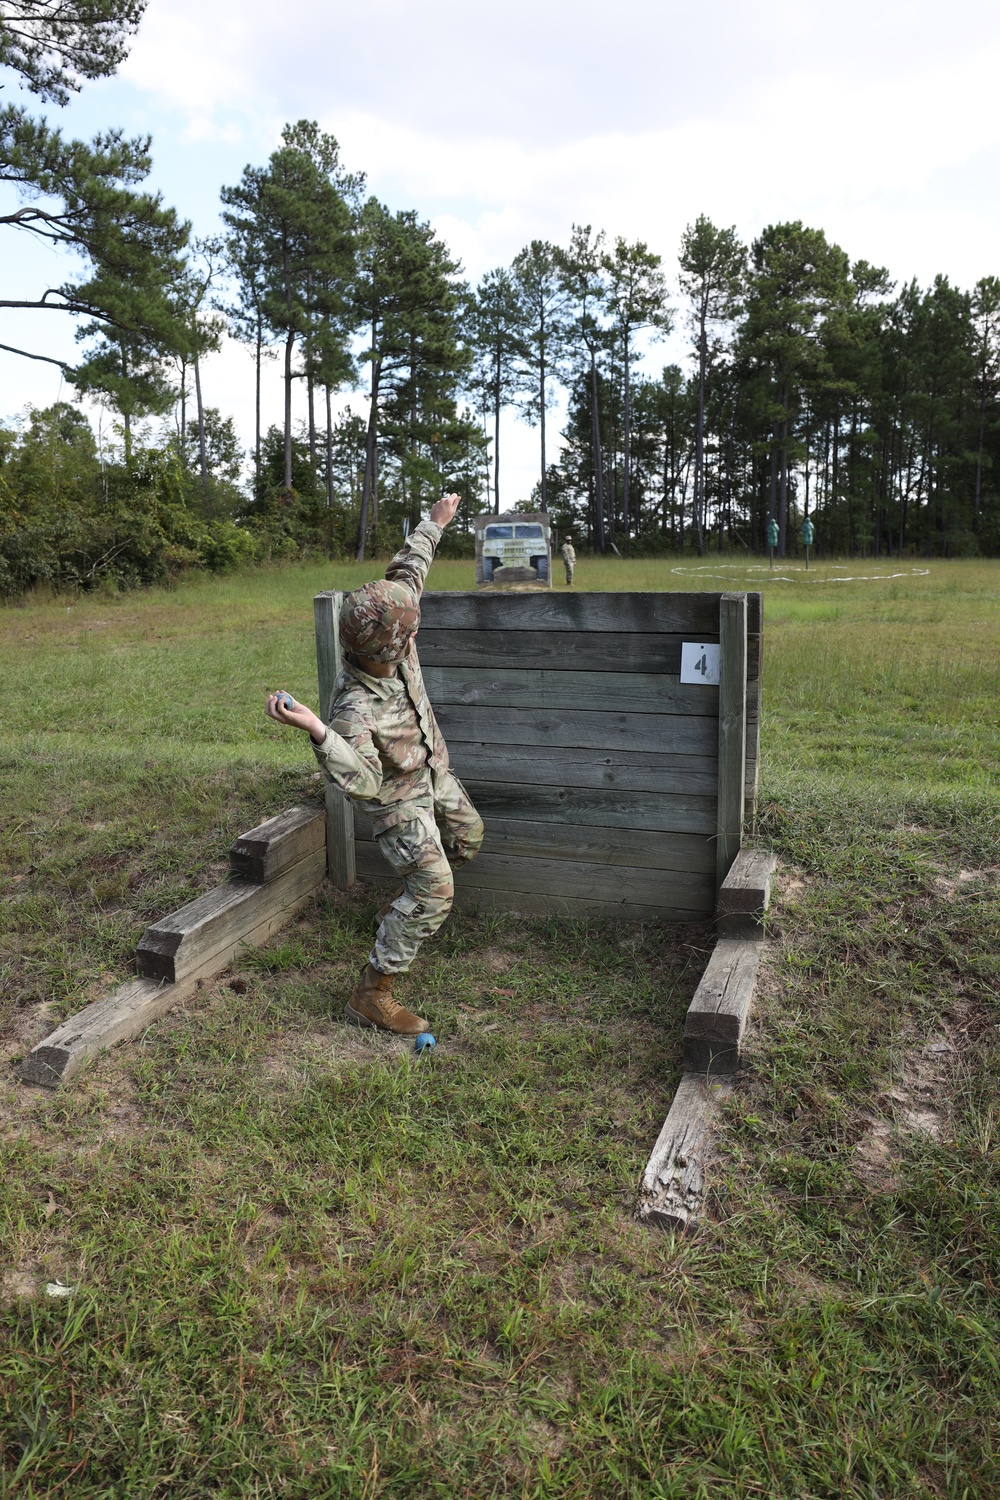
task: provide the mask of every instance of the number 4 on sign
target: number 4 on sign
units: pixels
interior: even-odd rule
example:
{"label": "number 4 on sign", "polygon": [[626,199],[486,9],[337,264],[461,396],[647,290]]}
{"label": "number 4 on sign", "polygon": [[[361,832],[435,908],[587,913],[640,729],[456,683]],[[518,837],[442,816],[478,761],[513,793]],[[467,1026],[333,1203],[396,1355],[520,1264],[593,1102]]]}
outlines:
{"label": "number 4 on sign", "polygon": [[697,643],[682,642],[680,682],[707,685],[719,685],[719,664],[720,646],[716,643]]}

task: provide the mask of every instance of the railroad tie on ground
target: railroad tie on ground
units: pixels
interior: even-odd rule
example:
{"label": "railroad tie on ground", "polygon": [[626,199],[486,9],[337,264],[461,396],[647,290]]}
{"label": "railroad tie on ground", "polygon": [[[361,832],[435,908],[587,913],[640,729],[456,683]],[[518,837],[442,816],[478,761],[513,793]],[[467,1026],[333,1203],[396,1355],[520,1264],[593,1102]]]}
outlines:
{"label": "railroad tie on ground", "polygon": [[231,880],[146,928],[137,950],[138,977],[82,1009],[34,1047],[21,1064],[18,1075],[26,1082],[52,1088],[69,1080],[91,1056],[116,1043],[133,1038],[173,1006],[194,992],[199,984],[220,974],[245,947],[261,945],[283,926],[324,880],[326,872],[325,814],[320,807],[294,807],[236,839],[230,852]]}
{"label": "railroad tie on ground", "polygon": [[701,1213],[706,1191],[706,1172],[721,1104],[733,1088],[733,1077],[742,1063],[742,1041],[752,1004],[776,857],[763,851],[741,850],[720,890],[718,906],[718,941],[686,1014],[684,1034],[684,1072],[642,1177],[636,1213],[641,1223],[678,1230],[694,1226]]}
{"label": "railroad tie on ground", "polygon": [[775,854],[762,850],[744,849],[737,856],[719,890],[717,906],[717,934],[719,938],[747,938],[755,940],[761,938],[770,900],[771,886],[776,864]]}

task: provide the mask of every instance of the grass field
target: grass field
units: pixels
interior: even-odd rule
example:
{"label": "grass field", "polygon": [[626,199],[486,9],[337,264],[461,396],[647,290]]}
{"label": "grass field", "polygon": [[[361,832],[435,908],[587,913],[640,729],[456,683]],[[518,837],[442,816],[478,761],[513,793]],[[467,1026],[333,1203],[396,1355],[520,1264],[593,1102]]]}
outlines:
{"label": "grass field", "polygon": [[[30,1497],[547,1497],[976,1497],[1000,1494],[1000,1011],[1000,563],[869,563],[810,568],[581,561],[578,586],[610,589],[765,588],[763,775],[759,840],[780,852],[780,889],[748,1072],[728,1108],[708,1225],[686,1241],[642,1229],[630,1219],[637,1180],[678,1078],[680,1022],[712,941],[708,930],[454,918],[406,982],[434,1018],[438,1054],[417,1062],[395,1044],[345,1033],[339,1008],[369,934],[373,902],[362,892],[324,895],[272,944],[57,1095],[18,1086],[13,1064],[56,1021],[125,976],[142,926],[219,879],[231,838],[276,809],[321,795],[308,749],[262,716],[263,692],[278,685],[314,703],[311,594],[365,577],[356,566],[286,568],[131,596],[32,602],[0,612],[3,919],[0,963],[0,1496]],[[439,563],[434,586],[468,587],[469,563]],[[56,1279],[76,1289],[68,1299],[45,1294]]]}

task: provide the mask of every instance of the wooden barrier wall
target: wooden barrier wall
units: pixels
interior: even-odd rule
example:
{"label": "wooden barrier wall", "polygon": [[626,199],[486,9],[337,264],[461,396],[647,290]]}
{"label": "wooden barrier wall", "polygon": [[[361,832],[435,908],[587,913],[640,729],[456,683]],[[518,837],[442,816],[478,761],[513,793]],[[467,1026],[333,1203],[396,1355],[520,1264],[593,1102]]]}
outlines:
{"label": "wooden barrier wall", "polygon": [[[628,919],[690,920],[714,914],[717,890],[739,848],[743,821],[753,819],[757,777],[762,598],[760,594],[676,593],[489,594],[428,592],[423,595],[418,648],[427,690],[450,751],[452,764],[485,819],[483,852],[456,876],[456,904],[540,914],[618,915]],[[330,875],[339,884],[389,877],[364,816],[355,812],[351,831],[341,795],[332,789]],[[339,653],[332,639],[340,596],[326,593],[316,599],[321,698],[325,712]],[[679,682],[682,642],[721,644],[720,687]]]}

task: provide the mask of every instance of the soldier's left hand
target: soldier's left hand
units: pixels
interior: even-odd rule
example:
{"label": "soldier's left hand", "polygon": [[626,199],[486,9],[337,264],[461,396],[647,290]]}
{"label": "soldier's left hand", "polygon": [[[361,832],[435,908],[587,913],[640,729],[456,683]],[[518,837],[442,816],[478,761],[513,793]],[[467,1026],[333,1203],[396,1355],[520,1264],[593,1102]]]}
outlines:
{"label": "soldier's left hand", "polygon": [[[308,731],[313,739],[319,744],[325,736],[326,728],[310,708],[289,698],[287,694],[276,692],[268,696],[266,703],[266,712],[268,716],[280,723]],[[289,700],[293,706],[289,707]]]}

